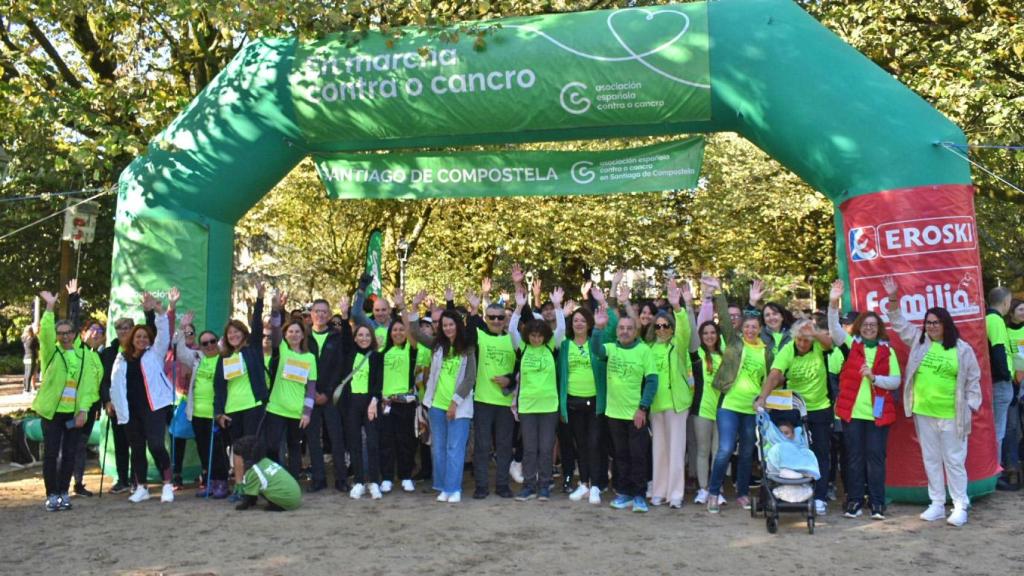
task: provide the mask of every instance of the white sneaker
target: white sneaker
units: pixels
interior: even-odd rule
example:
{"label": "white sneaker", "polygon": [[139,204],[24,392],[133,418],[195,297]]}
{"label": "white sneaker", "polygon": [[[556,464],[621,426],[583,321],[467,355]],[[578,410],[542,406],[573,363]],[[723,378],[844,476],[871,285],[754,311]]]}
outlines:
{"label": "white sneaker", "polygon": [[517,483],[522,484],[524,479],[521,462],[517,462],[513,460],[510,465],[509,470],[510,475],[513,480]]}
{"label": "white sneaker", "polygon": [[172,484],[163,484],[161,495],[161,502],[165,503],[169,503],[174,501],[174,490]]}
{"label": "white sneaker", "polygon": [[958,527],[962,526],[968,522],[968,515],[966,510],[962,508],[957,508],[955,506],[952,512],[947,519],[947,524]]}
{"label": "white sneaker", "polygon": [[694,500],[694,503],[704,505],[702,504],[706,504],[709,494],[707,490],[703,489],[699,489],[697,494]]}
{"label": "white sneaker", "polygon": [[129,498],[130,501],[134,503],[139,503],[144,501],[150,499],[150,494],[148,488],[144,486],[139,485]]}
{"label": "white sneaker", "polygon": [[382,498],[382,492],[380,486],[376,483],[369,483],[369,491],[372,499],[376,500]]}
{"label": "white sneaker", "polygon": [[447,502],[452,503],[457,503],[461,502],[461,490],[453,493],[448,496]]}
{"label": "white sneaker", "polygon": [[591,486],[589,493],[589,503],[595,505],[601,505],[601,493],[600,489],[596,486]]}
{"label": "white sneaker", "polygon": [[360,483],[356,483],[350,491],[349,496],[353,499],[359,499],[365,494],[366,490],[364,484]]}
{"label": "white sneaker", "polygon": [[442,491],[437,497],[436,500],[439,502],[447,502],[449,501],[449,497],[448,493]]}
{"label": "white sneaker", "polygon": [[650,499],[650,504],[654,506],[660,506],[664,504],[665,503],[665,499],[660,497],[654,497]]}
{"label": "white sneaker", "polygon": [[727,501],[723,494],[719,494],[718,498],[718,502],[719,506],[726,504],[727,504]]}
{"label": "white sneaker", "polygon": [[815,510],[817,516],[825,516],[827,513],[827,504],[824,500],[815,499],[814,504],[815,502]]}
{"label": "white sneaker", "polygon": [[382,493],[390,493],[393,488],[393,483],[389,480],[385,480],[380,484],[379,488]]}
{"label": "white sneaker", "polygon": [[581,483],[569,496],[569,500],[576,502],[580,501],[589,494],[590,490],[591,489]]}
{"label": "white sneaker", "polygon": [[401,481],[401,486],[404,492],[415,492],[415,485],[412,479],[405,479]]}
{"label": "white sneaker", "polygon": [[932,503],[924,512],[919,515],[920,519],[925,521],[932,522],[944,519],[945,517],[945,511],[944,504]]}

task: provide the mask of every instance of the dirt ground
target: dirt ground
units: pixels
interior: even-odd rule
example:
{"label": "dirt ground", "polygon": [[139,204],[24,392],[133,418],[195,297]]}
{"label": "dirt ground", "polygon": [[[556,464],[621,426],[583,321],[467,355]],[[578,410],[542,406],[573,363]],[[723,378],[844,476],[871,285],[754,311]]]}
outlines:
{"label": "dirt ground", "polygon": [[[1021,535],[1024,493],[998,493],[975,503],[968,525],[959,529],[918,520],[919,506],[892,505],[887,521],[842,518],[833,504],[827,517],[819,518],[816,534],[808,535],[803,518],[786,514],[777,535],[767,534],[764,521],[730,504],[717,517],[690,503],[680,511],[659,507],[644,515],[583,503],[573,503],[559,493],[549,503],[505,501],[494,496],[482,501],[467,500],[455,505],[437,503],[422,482],[415,494],[391,493],[379,501],[354,501],[332,490],[304,496],[303,508],[293,512],[236,511],[227,502],[196,499],[192,489],[184,489],[173,504],[161,504],[158,498],[133,506],[124,495],[74,499],[74,511],[50,513],[43,511],[43,488],[39,468],[0,478],[0,561],[6,574],[115,574],[119,575],[278,574],[532,574],[787,574],[1000,574],[1022,566]],[[86,484],[96,489],[100,478],[92,474]]]}

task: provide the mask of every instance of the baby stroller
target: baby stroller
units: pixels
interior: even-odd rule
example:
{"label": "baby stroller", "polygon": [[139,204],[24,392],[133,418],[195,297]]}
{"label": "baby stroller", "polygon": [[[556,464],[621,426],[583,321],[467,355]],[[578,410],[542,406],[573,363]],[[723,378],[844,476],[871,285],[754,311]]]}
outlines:
{"label": "baby stroller", "polygon": [[[813,461],[797,467],[807,472],[801,473],[787,467],[780,469],[766,457],[773,446],[784,442],[802,449],[810,448],[810,438],[807,426],[807,412],[804,400],[793,392],[793,410],[758,411],[757,417],[758,453],[763,466],[763,479],[755,500],[751,506],[751,516],[764,513],[768,533],[777,533],[780,512],[795,512],[806,513],[808,533],[814,534],[816,515],[813,496],[815,477],[808,475],[812,471],[817,475],[817,462]],[[794,426],[795,440],[786,440],[773,420],[786,421]]]}

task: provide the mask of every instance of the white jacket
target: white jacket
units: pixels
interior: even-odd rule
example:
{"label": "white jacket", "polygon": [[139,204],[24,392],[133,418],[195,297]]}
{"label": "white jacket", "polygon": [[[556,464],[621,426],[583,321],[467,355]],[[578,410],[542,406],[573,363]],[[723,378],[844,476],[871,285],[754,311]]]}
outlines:
{"label": "white jacket", "polygon": [[[170,345],[169,323],[166,313],[155,317],[156,335],[154,344],[144,352],[141,358],[141,366],[149,407],[154,411],[173,404],[175,395],[173,384],[164,372],[164,360]],[[118,424],[124,425],[129,422],[130,417],[127,396],[127,361],[124,357],[123,352],[119,352],[112,367],[110,397],[117,415]]]}

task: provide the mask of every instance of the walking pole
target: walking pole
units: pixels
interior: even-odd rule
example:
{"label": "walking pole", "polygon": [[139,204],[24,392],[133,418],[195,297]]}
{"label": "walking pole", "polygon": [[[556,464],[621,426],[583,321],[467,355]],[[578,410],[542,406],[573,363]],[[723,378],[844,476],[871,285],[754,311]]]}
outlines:
{"label": "walking pole", "polygon": [[214,439],[215,436],[218,431],[216,421],[212,419],[211,426],[209,448],[207,464],[208,467],[206,489],[206,499],[209,500],[211,492],[212,470],[213,465],[212,458]]}
{"label": "walking pole", "polygon": [[110,430],[110,416],[104,412],[107,421],[104,434],[103,451],[101,459],[101,476],[99,488],[99,493],[98,497],[102,499],[103,489],[103,483],[105,475],[105,459],[107,454],[107,450]]}

